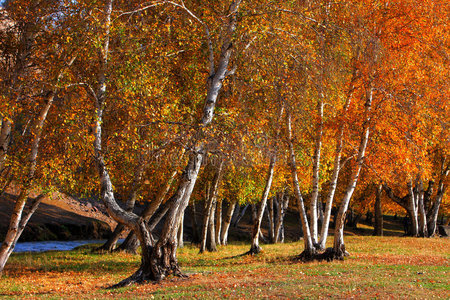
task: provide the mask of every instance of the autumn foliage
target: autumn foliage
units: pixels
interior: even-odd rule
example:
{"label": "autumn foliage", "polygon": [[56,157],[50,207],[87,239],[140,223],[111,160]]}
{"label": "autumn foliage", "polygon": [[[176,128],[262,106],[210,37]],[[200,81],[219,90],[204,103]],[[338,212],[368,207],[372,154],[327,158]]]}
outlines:
{"label": "autumn foliage", "polygon": [[[271,1],[134,1],[43,1],[9,0],[0,11],[0,90],[0,193],[10,185],[20,186],[23,196],[16,206],[17,216],[12,216],[9,234],[4,244],[5,262],[18,238],[27,213],[23,212],[30,188],[39,188],[43,194],[56,189],[73,194],[95,197],[104,202],[112,218],[133,230],[143,247],[142,277],[137,271],[135,281],[159,280],[170,274],[181,275],[176,258],[177,236],[188,204],[194,202],[215,205],[256,205],[256,224],[265,211],[267,199],[284,194],[291,196],[291,207],[300,212],[307,259],[343,258],[346,253],[343,231],[349,209],[361,214],[371,211],[377,186],[383,186],[382,211],[410,216],[412,236],[435,236],[438,216],[448,216],[449,152],[449,39],[448,26],[450,7],[447,1]],[[167,217],[159,241],[146,223],[159,207],[168,207]],[[333,250],[324,251],[332,209],[336,212]],[[134,202],[146,205],[157,202],[151,215],[142,217],[133,211]],[[217,188],[211,185],[220,164]],[[119,207],[119,202],[131,203],[129,211]],[[260,225],[256,225],[253,236],[258,238]],[[177,172],[172,185],[172,172]]]}

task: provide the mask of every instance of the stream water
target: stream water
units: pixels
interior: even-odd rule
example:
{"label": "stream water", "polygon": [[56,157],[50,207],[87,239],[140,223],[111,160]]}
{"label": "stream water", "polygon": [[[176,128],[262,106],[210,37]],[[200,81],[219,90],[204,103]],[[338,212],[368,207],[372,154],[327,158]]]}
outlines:
{"label": "stream water", "polygon": [[[63,251],[73,250],[76,247],[87,244],[93,243],[97,243],[101,244],[105,242],[105,240],[76,240],[72,241],[47,241],[25,242],[21,242],[17,243],[15,248],[13,252],[40,252],[52,250]],[[120,243],[124,240],[119,240]]]}

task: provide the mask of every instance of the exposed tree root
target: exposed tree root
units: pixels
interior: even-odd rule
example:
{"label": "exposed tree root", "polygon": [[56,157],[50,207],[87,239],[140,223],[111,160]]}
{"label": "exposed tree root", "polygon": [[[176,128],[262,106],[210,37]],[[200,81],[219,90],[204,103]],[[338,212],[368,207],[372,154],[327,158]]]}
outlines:
{"label": "exposed tree root", "polygon": [[182,273],[178,266],[174,269],[165,271],[166,274],[160,274],[156,276],[154,274],[151,270],[144,270],[142,265],[136,272],[129,277],[121,281],[120,282],[109,287],[106,289],[114,289],[129,286],[135,284],[156,283],[164,279],[169,275],[173,275],[180,278],[188,278],[189,275]]}
{"label": "exposed tree root", "polygon": [[299,255],[294,257],[294,260],[298,260],[303,262],[322,261],[327,261],[329,262],[335,260],[344,260],[344,256],[345,257],[349,256],[349,253],[346,251],[339,251],[339,253],[332,248],[328,248],[324,251],[318,251],[314,252],[304,251]]}
{"label": "exposed tree root", "polygon": [[252,245],[251,249],[247,252],[246,252],[241,256],[250,255],[255,255],[259,254],[262,250],[262,248],[258,245]]}

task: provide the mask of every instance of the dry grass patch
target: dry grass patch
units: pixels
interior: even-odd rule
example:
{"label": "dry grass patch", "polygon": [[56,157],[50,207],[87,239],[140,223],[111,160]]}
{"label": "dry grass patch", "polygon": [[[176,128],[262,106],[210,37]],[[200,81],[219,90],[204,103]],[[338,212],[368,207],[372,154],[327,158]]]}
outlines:
{"label": "dry grass patch", "polygon": [[139,266],[139,257],[125,254],[93,254],[87,249],[65,252],[51,252],[35,254],[17,254],[13,255],[0,282],[0,296],[15,298],[130,298],[191,298],[214,299],[221,298],[244,299],[267,298],[405,298],[450,298],[449,262],[450,258],[450,239],[420,239],[393,237],[365,237],[353,236],[347,238],[347,247],[351,254],[348,260],[328,263],[324,262],[303,263],[291,261],[293,257],[302,251],[302,242],[263,246],[263,252],[257,256],[237,256],[249,250],[249,244],[237,244],[219,247],[219,252],[199,254],[196,247],[188,246],[179,250],[179,260],[183,270],[192,275],[187,279],[169,278],[159,283],[152,283],[113,290],[104,289],[129,275]]}

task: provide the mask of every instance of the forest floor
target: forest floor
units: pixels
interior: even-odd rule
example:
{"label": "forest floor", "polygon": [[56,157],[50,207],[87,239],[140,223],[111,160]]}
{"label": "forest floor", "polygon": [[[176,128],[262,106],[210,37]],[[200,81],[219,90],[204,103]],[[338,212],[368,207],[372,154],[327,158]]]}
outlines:
{"label": "forest floor", "polygon": [[249,249],[249,244],[243,243],[219,247],[219,252],[198,254],[198,248],[188,245],[178,251],[178,256],[182,270],[191,276],[186,279],[170,277],[159,283],[149,283],[112,290],[106,288],[130,275],[139,265],[140,256],[121,253],[109,254],[93,254],[88,246],[73,251],[13,254],[0,281],[0,297],[23,298],[109,298],[120,299],[135,298],[156,299],[191,298],[212,299],[229,298],[233,299],[278,298],[292,299],[297,298],[353,298],[357,299],[380,298],[411,299],[450,298],[450,238],[433,238],[429,239],[398,237],[346,236],[346,246],[351,255],[344,261],[303,263],[291,260],[302,251],[303,245],[302,241],[272,245],[263,245],[263,252],[256,256],[238,256]]}

